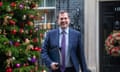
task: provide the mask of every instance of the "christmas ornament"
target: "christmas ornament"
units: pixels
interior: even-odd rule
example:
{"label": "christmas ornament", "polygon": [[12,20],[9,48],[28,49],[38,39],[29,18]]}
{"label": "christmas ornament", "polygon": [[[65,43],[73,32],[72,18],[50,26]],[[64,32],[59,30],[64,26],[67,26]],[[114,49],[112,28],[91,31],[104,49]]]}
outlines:
{"label": "christmas ornament", "polygon": [[32,63],[36,62],[36,60],[37,59],[33,58],[31,60]]}
{"label": "christmas ornament", "polygon": [[29,34],[32,34],[33,32],[33,30],[31,28],[29,31]]}
{"label": "christmas ornament", "polygon": [[31,61],[31,57],[26,58],[29,60],[27,61]]}
{"label": "christmas ornament", "polygon": [[17,69],[18,68],[22,65],[18,63],[16,65]]}
{"label": "christmas ornament", "polygon": [[36,51],[41,51],[41,47],[40,49],[37,45],[34,49]]}
{"label": "christmas ornament", "polygon": [[7,67],[5,72],[13,72],[11,67]]}
{"label": "christmas ornament", "polygon": [[15,25],[17,23],[13,20],[9,20],[9,24],[11,25]]}
{"label": "christmas ornament", "polygon": [[21,46],[20,45],[20,43],[18,42],[14,42],[14,46],[17,47]]}
{"label": "christmas ornament", "polygon": [[46,18],[43,16],[42,15],[41,20],[44,20]]}
{"label": "christmas ornament", "polygon": [[38,31],[40,29],[37,27],[35,27],[35,31]]}
{"label": "christmas ornament", "polygon": [[20,4],[19,7],[21,9],[25,8],[24,7],[24,4]]}
{"label": "christmas ornament", "polygon": [[27,63],[24,63],[23,66],[28,66],[29,65],[28,61]]}
{"label": "christmas ornament", "polygon": [[34,19],[36,17],[32,14],[30,14],[28,15],[30,19]]}
{"label": "christmas ornament", "polygon": [[42,70],[42,72],[48,72],[46,70]]}
{"label": "christmas ornament", "polygon": [[1,8],[3,4],[4,3],[0,1],[0,6]]}
{"label": "christmas ornament", "polygon": [[31,59],[31,62],[34,63],[37,61],[35,54]]}
{"label": "christmas ornament", "polygon": [[13,43],[12,40],[11,42],[10,40],[9,43],[12,47]]}
{"label": "christmas ornament", "polygon": [[28,16],[24,15],[23,15],[22,19],[25,20],[26,20],[26,17]]}
{"label": "christmas ornament", "polygon": [[33,26],[35,24],[31,21],[29,21],[27,22],[28,26]]}
{"label": "christmas ornament", "polygon": [[11,29],[11,34],[15,35],[17,32],[16,28],[15,30],[14,28],[12,31]]}
{"label": "christmas ornament", "polygon": [[36,43],[38,42],[38,38],[33,38],[33,42]]}
{"label": "christmas ornament", "polygon": [[18,40],[17,38],[17,42],[20,42],[19,38]]}
{"label": "christmas ornament", "polygon": [[14,2],[13,2],[9,5],[12,7],[16,7],[17,4]]}
{"label": "christmas ornament", "polygon": [[12,57],[12,60],[15,60],[15,57]]}
{"label": "christmas ornament", "polygon": [[24,33],[24,29],[22,28],[20,28],[19,33],[22,34]]}
{"label": "christmas ornament", "polygon": [[29,34],[29,32],[26,28],[25,33],[25,34]]}
{"label": "christmas ornament", "polygon": [[28,6],[23,7],[26,9],[30,9],[30,7]]}

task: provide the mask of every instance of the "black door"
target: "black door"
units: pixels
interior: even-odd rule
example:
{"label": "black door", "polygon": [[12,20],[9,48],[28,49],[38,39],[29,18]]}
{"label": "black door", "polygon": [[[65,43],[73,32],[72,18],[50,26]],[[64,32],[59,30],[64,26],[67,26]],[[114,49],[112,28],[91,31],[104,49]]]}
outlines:
{"label": "black door", "polygon": [[105,2],[100,2],[99,5],[100,9],[99,7],[99,20],[100,18],[99,23],[99,28],[100,26],[99,30],[100,28],[99,32],[100,30],[99,34],[100,36],[99,40],[100,42],[99,46],[100,44],[99,48],[100,46],[99,52],[100,50],[99,54],[100,52],[100,64],[99,62],[100,66],[100,72],[120,72],[120,57],[116,57],[108,55],[105,49],[104,43],[105,45],[105,40],[114,29],[115,25],[116,20],[117,21],[120,21],[120,1],[103,1]]}

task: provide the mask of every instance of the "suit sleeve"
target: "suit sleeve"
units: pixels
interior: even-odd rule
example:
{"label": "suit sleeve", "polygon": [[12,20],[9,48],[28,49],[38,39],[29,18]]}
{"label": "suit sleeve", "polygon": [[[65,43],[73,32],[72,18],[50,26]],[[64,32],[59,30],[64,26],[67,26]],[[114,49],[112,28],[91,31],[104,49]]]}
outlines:
{"label": "suit sleeve", "polygon": [[84,50],[82,38],[81,40],[81,33],[79,33],[78,36],[78,50],[77,51],[79,52],[77,52],[80,64],[80,66],[82,70],[82,72],[88,72],[87,69],[88,71],[86,63]]}
{"label": "suit sleeve", "polygon": [[51,65],[52,61],[49,57],[48,53],[49,43],[49,31],[46,35],[45,39],[42,45],[42,47],[41,56],[43,61],[46,65],[46,66],[50,68],[50,63]]}

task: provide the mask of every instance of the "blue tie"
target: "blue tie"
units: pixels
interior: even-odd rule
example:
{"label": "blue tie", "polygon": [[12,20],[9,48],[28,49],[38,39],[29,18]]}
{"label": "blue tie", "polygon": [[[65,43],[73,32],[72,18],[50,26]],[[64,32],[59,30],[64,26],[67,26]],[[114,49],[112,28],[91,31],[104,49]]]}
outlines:
{"label": "blue tie", "polygon": [[61,45],[61,49],[62,59],[61,72],[64,72],[65,70],[65,53],[66,41],[65,35],[65,31],[62,31],[62,36]]}

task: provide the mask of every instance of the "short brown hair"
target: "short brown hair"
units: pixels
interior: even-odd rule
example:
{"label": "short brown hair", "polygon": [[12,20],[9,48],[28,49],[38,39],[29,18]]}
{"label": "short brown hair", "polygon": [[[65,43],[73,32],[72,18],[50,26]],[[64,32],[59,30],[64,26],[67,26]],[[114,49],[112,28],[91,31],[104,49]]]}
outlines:
{"label": "short brown hair", "polygon": [[68,13],[68,17],[69,17],[69,13],[65,10],[60,10],[57,16],[57,20],[59,16],[59,15],[64,13]]}

